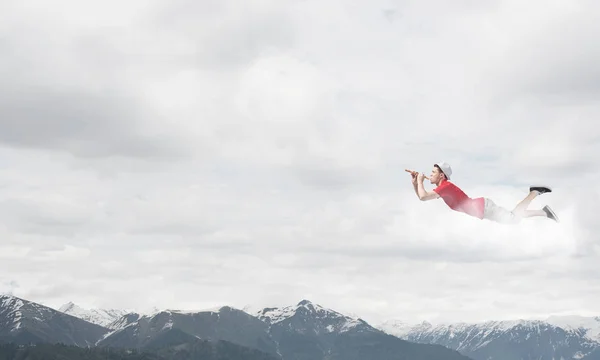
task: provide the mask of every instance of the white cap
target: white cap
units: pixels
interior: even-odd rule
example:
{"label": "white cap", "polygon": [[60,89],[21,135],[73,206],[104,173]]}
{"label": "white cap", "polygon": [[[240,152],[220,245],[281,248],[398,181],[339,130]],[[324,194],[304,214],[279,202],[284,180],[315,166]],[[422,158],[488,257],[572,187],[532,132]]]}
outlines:
{"label": "white cap", "polygon": [[445,175],[448,180],[450,180],[452,174],[452,170],[450,165],[448,163],[444,162],[440,162],[433,165],[437,165],[442,171]]}

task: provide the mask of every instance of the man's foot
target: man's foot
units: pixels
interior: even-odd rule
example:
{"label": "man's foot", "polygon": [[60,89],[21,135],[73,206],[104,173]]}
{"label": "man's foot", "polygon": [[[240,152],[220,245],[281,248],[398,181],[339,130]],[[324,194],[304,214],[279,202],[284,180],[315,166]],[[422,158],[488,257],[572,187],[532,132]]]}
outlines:
{"label": "man's foot", "polygon": [[558,218],[552,209],[547,205],[545,206],[544,206],[542,210],[547,214],[547,217],[551,219],[557,221],[555,222],[559,222]]}
{"label": "man's foot", "polygon": [[549,187],[541,186],[531,186],[529,190],[531,191],[529,192],[535,191],[540,195],[546,193],[552,192],[552,191]]}

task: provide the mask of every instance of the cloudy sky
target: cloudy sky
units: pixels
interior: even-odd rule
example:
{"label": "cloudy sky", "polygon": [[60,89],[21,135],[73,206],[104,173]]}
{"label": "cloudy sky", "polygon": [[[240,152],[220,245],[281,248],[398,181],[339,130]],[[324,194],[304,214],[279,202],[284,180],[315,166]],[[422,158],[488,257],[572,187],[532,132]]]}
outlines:
{"label": "cloudy sky", "polygon": [[[304,299],[376,323],[389,319],[438,322],[543,317],[553,314],[600,315],[598,192],[600,140],[600,46],[597,39],[600,4],[590,1],[523,1],[267,0],[74,1],[4,0],[0,8],[0,291],[58,308],[69,300],[86,307],[201,309],[221,305],[256,307],[290,305]],[[529,184],[548,184],[555,192],[536,198],[531,207],[553,206],[562,222],[533,218],[517,226],[503,226],[450,211],[442,201],[418,202],[405,167],[427,172],[440,159],[453,165],[455,182],[473,197],[486,196],[510,209],[527,194]]]}

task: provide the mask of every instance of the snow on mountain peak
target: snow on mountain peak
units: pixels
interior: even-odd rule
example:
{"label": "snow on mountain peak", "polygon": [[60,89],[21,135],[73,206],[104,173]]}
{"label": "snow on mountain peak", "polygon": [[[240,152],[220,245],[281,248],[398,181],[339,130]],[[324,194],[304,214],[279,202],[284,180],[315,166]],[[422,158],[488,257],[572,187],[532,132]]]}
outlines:
{"label": "snow on mountain peak", "polygon": [[410,324],[397,320],[389,320],[380,324],[377,328],[387,333],[406,340],[431,341],[435,343],[439,341],[449,341],[457,337],[464,338],[466,335],[469,341],[461,341],[460,349],[467,347],[473,350],[484,346],[494,338],[503,334],[508,334],[512,337],[519,333],[538,334],[559,329],[570,333],[576,338],[582,336],[591,344],[600,343],[600,317],[568,316],[551,316],[545,319],[522,319],[478,322],[468,323],[463,322],[432,324],[425,322],[418,324]]}
{"label": "snow on mountain peak", "polygon": [[42,305],[10,295],[0,295],[0,318],[5,318],[12,323],[12,327],[11,331],[15,331],[21,327],[21,320],[24,318],[39,322],[43,322],[52,312],[52,310]]}
{"label": "snow on mountain peak", "polygon": [[307,313],[316,315],[318,317],[323,317],[329,315],[337,317],[342,315],[330,310],[326,309],[318,305],[313,305],[310,301],[304,300],[295,305],[287,306],[279,308],[265,308],[258,311],[257,312],[258,317],[272,324],[278,323],[294,316],[300,309],[304,309]]}
{"label": "snow on mountain peak", "polygon": [[378,325],[377,328],[387,333],[401,338],[405,338],[419,334],[429,334],[437,338],[443,336],[447,336],[452,339],[456,334],[467,332],[474,332],[486,335],[494,333],[503,333],[511,330],[518,326],[522,326],[532,328],[539,328],[543,323],[539,321],[529,320],[522,320],[509,320],[477,322],[472,323],[462,322],[446,323],[432,324],[426,321],[420,323],[412,324],[406,323],[399,320],[391,320],[385,321]]}
{"label": "snow on mountain peak", "polygon": [[79,307],[72,302],[68,302],[60,307],[58,310],[59,311],[65,313],[85,312],[85,310]]}
{"label": "snow on mountain peak", "polygon": [[25,303],[22,299],[15,297],[11,295],[0,295],[0,308],[5,309],[9,309],[13,311],[20,309]]}
{"label": "snow on mountain peak", "polygon": [[385,321],[377,326],[378,329],[383,331],[386,333],[395,335],[402,338],[410,333],[415,331],[424,332],[432,328],[431,324],[425,321],[419,324],[411,324],[395,319]]}
{"label": "snow on mountain peak", "polygon": [[194,314],[210,312],[211,313],[218,313],[225,309],[233,309],[227,306],[215,306],[213,307],[202,309],[171,309],[165,310],[165,311],[173,313],[184,314]]}
{"label": "snow on mountain peak", "polygon": [[313,319],[317,322],[315,326],[324,328],[328,332],[332,332],[337,331],[342,332],[350,330],[358,325],[365,324],[362,320],[356,317],[348,316],[313,303],[307,300],[301,300],[298,304],[279,308],[272,307],[259,310],[255,314],[258,318],[272,325],[279,323],[297,316],[305,316]]}
{"label": "snow on mountain peak", "polygon": [[64,313],[84,320],[101,326],[108,327],[113,323],[129,312],[128,310],[108,309],[85,309],[80,307],[72,302],[67,302],[59,308],[59,311]]}
{"label": "snow on mountain peak", "polygon": [[15,331],[21,327],[21,320],[23,316],[21,309],[25,304],[23,300],[13,296],[9,295],[0,295],[0,318],[4,317],[7,318],[11,327],[11,331]]}
{"label": "snow on mountain peak", "polygon": [[563,316],[555,315],[547,318],[545,321],[550,324],[568,331],[574,332],[580,330],[585,330],[587,338],[596,341],[600,341],[600,317],[588,317],[576,315],[567,315]]}

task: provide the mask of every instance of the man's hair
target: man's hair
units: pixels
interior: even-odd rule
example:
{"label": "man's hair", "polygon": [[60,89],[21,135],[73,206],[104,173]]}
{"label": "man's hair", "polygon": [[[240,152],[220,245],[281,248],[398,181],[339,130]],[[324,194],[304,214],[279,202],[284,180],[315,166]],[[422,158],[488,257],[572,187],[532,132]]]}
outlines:
{"label": "man's hair", "polygon": [[443,174],[445,179],[447,179],[447,176],[446,175],[440,167],[436,164],[433,164],[435,165],[433,166],[439,170],[441,174]]}

